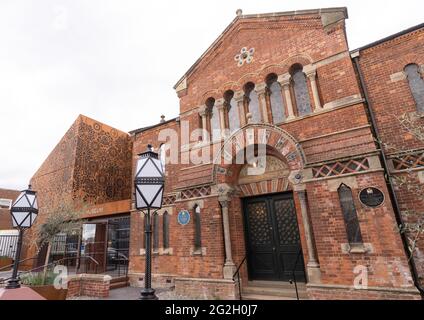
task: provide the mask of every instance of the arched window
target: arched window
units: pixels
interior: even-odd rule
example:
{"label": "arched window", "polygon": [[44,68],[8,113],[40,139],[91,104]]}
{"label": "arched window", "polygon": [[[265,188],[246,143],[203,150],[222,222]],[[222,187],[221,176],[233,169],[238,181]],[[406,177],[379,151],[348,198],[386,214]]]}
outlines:
{"label": "arched window", "polygon": [[218,140],[220,137],[220,125],[219,112],[215,104],[215,99],[213,98],[208,98],[206,102],[206,106],[207,106],[210,117],[210,129],[213,142],[214,141]]}
{"label": "arched window", "polygon": [[338,189],[338,193],[341,206],[347,234],[348,241],[350,244],[361,243],[363,242],[359,223],[356,210],[354,203],[351,189],[345,184],[341,184]]}
{"label": "arched window", "polygon": [[268,89],[269,99],[271,106],[272,115],[273,119],[273,123],[279,123],[285,120],[285,114],[284,110],[285,110],[284,104],[282,96],[281,87],[277,80],[278,78],[276,74],[272,74],[267,77],[267,85]]}
{"label": "arched window", "polygon": [[230,90],[224,93],[224,98],[225,102],[228,112],[228,123],[230,131],[230,133],[232,133],[238,129],[240,128],[240,124],[239,113],[237,103],[235,99],[234,98],[234,92]]}
{"label": "arched window", "polygon": [[416,104],[417,111],[424,114],[424,81],[420,73],[419,66],[416,64],[409,64],[403,69],[407,77],[410,89]]}
{"label": "arched window", "polygon": [[156,211],[153,215],[153,250],[155,250],[156,251],[159,247],[159,216]]}
{"label": "arched window", "polygon": [[248,112],[252,114],[252,122],[254,123],[258,123],[262,120],[258,96],[254,89],[256,87],[255,86],[252,82],[248,82],[244,87],[245,96],[246,98],[246,102],[248,106]]}
{"label": "arched window", "polygon": [[194,208],[194,217],[195,231],[194,244],[195,250],[200,250],[201,248],[201,212],[200,207],[196,204]]}
{"label": "arched window", "polygon": [[292,67],[291,71],[293,82],[293,87],[295,98],[298,114],[300,116],[306,115],[311,113],[312,111],[311,105],[306,76],[303,71],[303,67],[301,65],[297,64]]}
{"label": "arched window", "polygon": [[163,247],[164,249],[169,248],[169,215],[167,211],[165,211],[163,215]]}
{"label": "arched window", "polygon": [[163,172],[165,172],[166,156],[166,146],[164,143],[160,145],[159,154],[161,163],[163,168]]}

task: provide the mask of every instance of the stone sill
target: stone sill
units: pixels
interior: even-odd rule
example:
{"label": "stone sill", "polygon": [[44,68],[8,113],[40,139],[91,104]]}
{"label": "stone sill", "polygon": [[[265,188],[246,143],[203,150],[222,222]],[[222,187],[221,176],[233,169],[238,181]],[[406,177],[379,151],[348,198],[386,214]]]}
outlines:
{"label": "stone sill", "polygon": [[[152,250],[152,255],[159,256],[165,255],[169,256],[173,255],[173,248],[169,248],[163,249],[165,248],[160,248],[156,250]],[[146,254],[145,250],[143,247],[140,251],[139,256],[145,256]]]}
{"label": "stone sill", "polygon": [[373,248],[371,243],[359,243],[355,244],[343,243],[341,245],[341,249],[343,254],[366,254],[371,253],[373,252]]}

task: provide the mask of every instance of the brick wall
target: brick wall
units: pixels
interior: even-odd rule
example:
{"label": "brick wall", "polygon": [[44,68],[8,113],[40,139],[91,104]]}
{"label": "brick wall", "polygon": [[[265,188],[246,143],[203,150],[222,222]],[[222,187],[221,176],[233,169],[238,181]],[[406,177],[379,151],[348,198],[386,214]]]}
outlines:
{"label": "brick wall", "polygon": [[[0,230],[3,230],[12,229],[12,219],[10,213],[10,209],[6,208],[0,208]],[[2,189],[0,189],[0,199],[9,199],[13,201],[11,202],[15,201],[18,196],[20,192],[20,191],[16,190]],[[22,186],[25,187],[27,186]]]}
{"label": "brick wall", "polygon": [[67,298],[79,296],[99,297],[102,298],[109,296],[110,283],[111,277],[107,275],[81,274],[77,275],[68,277],[68,289]]}
{"label": "brick wall", "polygon": [[[385,150],[389,157],[388,163],[396,185],[395,192],[398,199],[404,222],[409,223],[416,223],[424,220],[424,192],[420,192],[423,188],[424,180],[419,178],[423,173],[424,165],[410,157],[415,150],[418,158],[424,151],[424,140],[413,134],[401,125],[400,118],[405,114],[411,115],[417,111],[416,105],[410,90],[407,78],[402,73],[406,65],[414,63],[421,67],[424,63],[424,28],[421,27],[360,51],[359,60],[369,94],[371,104],[376,118],[376,122]],[[424,239],[420,237],[413,254],[421,285],[424,285]],[[398,170],[392,161],[398,157],[406,160],[406,165],[402,170]],[[424,127],[424,117],[416,119],[415,128]],[[399,186],[399,177],[407,178],[407,185]],[[407,233],[408,237],[415,238],[416,233]]]}

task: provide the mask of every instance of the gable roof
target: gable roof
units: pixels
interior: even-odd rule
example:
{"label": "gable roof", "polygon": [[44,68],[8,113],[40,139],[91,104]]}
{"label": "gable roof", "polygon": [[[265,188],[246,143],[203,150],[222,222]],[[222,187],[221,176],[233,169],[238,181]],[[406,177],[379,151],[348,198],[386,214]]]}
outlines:
{"label": "gable roof", "polygon": [[330,8],[312,9],[291,11],[259,14],[251,14],[243,15],[239,9],[237,12],[237,16],[233,20],[220,35],[186,72],[176,83],[173,88],[177,89],[180,85],[184,85],[184,81],[194,72],[202,60],[206,56],[219,45],[224,36],[239,22],[248,19],[260,19],[277,17],[284,16],[295,16],[318,15],[320,16],[324,27],[332,24],[343,19],[348,19],[347,7],[334,7]]}

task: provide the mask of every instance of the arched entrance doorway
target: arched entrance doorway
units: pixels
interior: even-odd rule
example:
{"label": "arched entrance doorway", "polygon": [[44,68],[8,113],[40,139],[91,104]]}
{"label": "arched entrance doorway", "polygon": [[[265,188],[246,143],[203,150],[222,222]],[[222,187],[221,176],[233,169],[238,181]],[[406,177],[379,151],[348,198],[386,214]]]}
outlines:
{"label": "arched entrance doorway", "polygon": [[[297,281],[306,281],[304,258],[303,253],[308,252],[305,241],[305,232],[302,237],[300,231],[304,226],[305,210],[300,210],[299,193],[299,187],[302,183],[302,170],[304,166],[304,157],[300,146],[291,135],[279,128],[269,125],[255,125],[249,124],[228,138],[222,147],[221,152],[215,160],[213,178],[218,187],[218,192],[221,196],[221,203],[233,202],[232,209],[223,208],[224,226],[224,234],[230,233],[225,229],[232,229],[231,246],[226,241],[226,257],[231,256],[231,247],[235,247],[237,267],[246,255],[248,280],[268,280],[289,281],[295,277]],[[242,249],[234,240],[245,238],[245,244]],[[230,218],[232,225],[226,228],[226,218],[227,214]],[[226,260],[224,267],[231,265],[232,261]],[[292,194],[295,187],[296,193]],[[249,147],[251,151],[249,157]]]}
{"label": "arched entrance doorway", "polygon": [[298,281],[306,281],[300,234],[294,201],[288,178],[290,172],[287,165],[275,156],[267,155],[265,161],[265,171],[259,175],[248,175],[249,164],[244,165],[240,172],[237,185],[242,202],[246,255],[247,260],[249,280],[270,280],[291,281],[294,277]]}

